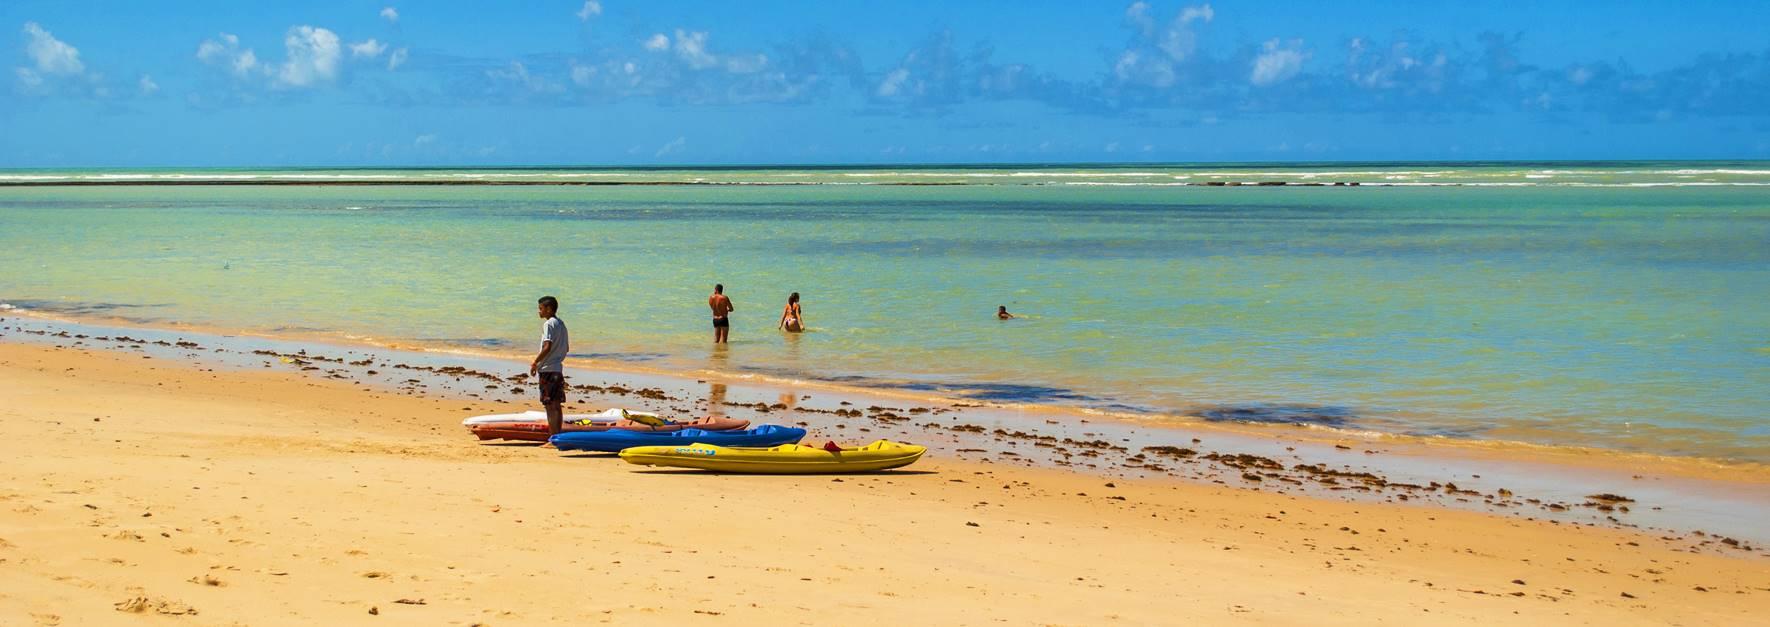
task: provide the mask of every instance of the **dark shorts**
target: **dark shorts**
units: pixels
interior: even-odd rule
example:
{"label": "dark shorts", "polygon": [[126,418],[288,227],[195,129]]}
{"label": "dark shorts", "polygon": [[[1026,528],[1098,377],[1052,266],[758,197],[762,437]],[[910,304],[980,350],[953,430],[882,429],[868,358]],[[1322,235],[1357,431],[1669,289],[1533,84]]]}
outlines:
{"label": "dark shorts", "polygon": [[561,404],[565,402],[565,382],[563,373],[557,372],[538,372],[541,403],[545,405],[556,404]]}
{"label": "dark shorts", "polygon": [[719,317],[717,318],[713,318],[713,328],[729,328],[729,318]]}

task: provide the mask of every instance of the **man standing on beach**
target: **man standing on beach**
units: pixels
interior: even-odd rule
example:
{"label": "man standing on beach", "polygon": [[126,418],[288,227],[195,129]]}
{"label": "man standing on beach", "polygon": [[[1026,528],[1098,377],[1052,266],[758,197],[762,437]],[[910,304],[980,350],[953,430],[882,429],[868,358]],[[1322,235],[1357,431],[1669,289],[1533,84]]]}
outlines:
{"label": "man standing on beach", "polygon": [[713,326],[715,330],[715,344],[727,343],[729,332],[729,314],[736,309],[730,299],[723,294],[723,284],[715,284],[713,293],[709,298],[708,303],[712,311],[713,321]]}
{"label": "man standing on beach", "polygon": [[557,316],[558,302],[554,296],[544,296],[538,300],[538,316],[544,320],[539,354],[532,360],[529,372],[538,376],[541,401],[545,408],[550,434],[558,434],[562,430],[565,383],[563,375],[563,362],[569,350],[569,335],[565,324]]}

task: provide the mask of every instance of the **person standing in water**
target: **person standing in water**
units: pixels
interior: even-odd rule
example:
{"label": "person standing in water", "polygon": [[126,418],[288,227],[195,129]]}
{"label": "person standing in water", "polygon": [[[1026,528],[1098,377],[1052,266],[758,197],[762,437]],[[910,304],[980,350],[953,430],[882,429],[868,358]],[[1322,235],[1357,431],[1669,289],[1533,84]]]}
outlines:
{"label": "person standing in water", "polygon": [[1003,305],[998,308],[997,316],[999,320],[1007,320],[1015,318],[1015,316],[1007,311],[1005,305]]}
{"label": "person standing in water", "polygon": [[543,296],[538,301],[537,315],[544,320],[542,328],[541,345],[538,353],[531,362],[529,373],[538,376],[541,401],[545,409],[550,434],[561,433],[563,418],[563,404],[565,400],[565,381],[563,375],[563,362],[570,349],[568,332],[565,323],[557,317],[558,301],[554,296]]}
{"label": "person standing in water", "polygon": [[709,298],[708,303],[711,308],[715,333],[715,344],[728,343],[729,329],[730,325],[729,314],[735,311],[735,307],[729,298],[723,294],[723,284],[715,284],[713,293]]}
{"label": "person standing in water", "polygon": [[798,333],[804,331],[804,322],[801,308],[799,303],[800,297],[799,293],[793,292],[789,296],[780,321],[777,326],[781,329],[790,332]]}

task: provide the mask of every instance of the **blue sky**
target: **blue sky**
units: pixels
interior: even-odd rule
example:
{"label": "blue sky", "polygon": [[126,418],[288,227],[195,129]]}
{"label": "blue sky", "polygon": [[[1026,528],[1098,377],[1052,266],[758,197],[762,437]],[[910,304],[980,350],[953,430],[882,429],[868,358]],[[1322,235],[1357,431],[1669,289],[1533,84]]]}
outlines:
{"label": "blue sky", "polygon": [[105,2],[10,0],[0,4],[0,167],[139,166],[871,163],[1747,158],[1770,156],[1770,2],[1571,2],[1003,2],[641,3],[624,0],[488,2]]}

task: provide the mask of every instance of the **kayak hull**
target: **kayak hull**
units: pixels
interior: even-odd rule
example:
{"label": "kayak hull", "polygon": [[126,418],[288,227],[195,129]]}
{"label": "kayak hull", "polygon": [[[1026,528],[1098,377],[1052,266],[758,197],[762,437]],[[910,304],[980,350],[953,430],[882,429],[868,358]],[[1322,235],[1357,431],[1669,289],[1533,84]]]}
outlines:
{"label": "kayak hull", "polygon": [[765,425],[754,429],[740,430],[712,431],[701,429],[685,429],[673,432],[618,430],[568,432],[553,436],[548,440],[560,451],[585,451],[618,452],[625,449],[643,446],[670,446],[696,444],[710,444],[729,447],[766,447],[796,443],[807,433],[804,429],[774,425]]}
{"label": "kayak hull", "polygon": [[925,447],[880,440],[863,447],[847,448],[834,452],[821,448],[791,444],[768,448],[738,448],[704,444],[684,446],[644,446],[625,449],[620,452],[620,457],[629,463],[639,465],[697,469],[722,472],[753,474],[827,474],[871,472],[907,466],[917,461],[926,451]]}
{"label": "kayak hull", "polygon": [[[597,432],[615,430],[626,430],[665,433],[671,433],[685,429],[699,429],[705,431],[723,431],[747,428],[750,422],[746,420],[710,417],[692,421],[672,423],[654,427],[630,421],[619,421],[611,423],[574,424],[570,423],[562,424],[562,432]],[[550,436],[547,423],[511,422],[477,424],[469,427],[470,431],[481,440],[506,440],[546,442]]]}
{"label": "kayak hull", "polygon": [[[482,424],[514,422],[537,422],[545,424],[547,415],[542,410],[528,410],[520,413],[474,416],[463,420],[462,426],[470,426]],[[565,421],[601,422],[612,423],[633,415],[658,417],[656,413],[629,411],[624,414],[621,408],[612,408],[593,414],[564,414]]]}

